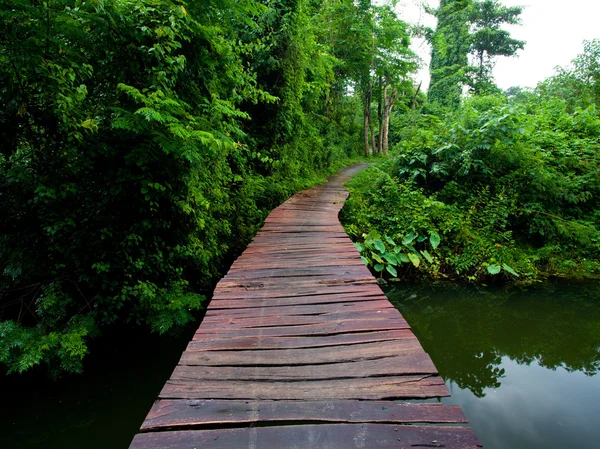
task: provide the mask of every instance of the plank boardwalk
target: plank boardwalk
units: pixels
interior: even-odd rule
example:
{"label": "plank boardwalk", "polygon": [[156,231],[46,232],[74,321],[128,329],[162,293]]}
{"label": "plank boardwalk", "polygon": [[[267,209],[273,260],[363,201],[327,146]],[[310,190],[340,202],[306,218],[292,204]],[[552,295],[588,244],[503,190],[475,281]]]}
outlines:
{"label": "plank boardwalk", "polygon": [[336,217],[348,193],[341,185],[363,166],[354,166],[343,171],[323,185],[295,195],[270,214],[261,230],[218,285],[203,321],[133,441],[129,449],[284,449],[427,448],[468,449],[482,447],[459,408],[423,400],[450,395],[442,379],[401,315],[388,301],[363,263]]}

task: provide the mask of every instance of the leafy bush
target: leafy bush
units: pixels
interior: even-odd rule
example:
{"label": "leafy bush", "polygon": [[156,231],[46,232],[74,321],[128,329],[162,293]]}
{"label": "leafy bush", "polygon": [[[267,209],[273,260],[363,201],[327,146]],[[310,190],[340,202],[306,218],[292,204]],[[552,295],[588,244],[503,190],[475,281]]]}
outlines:
{"label": "leafy bush", "polygon": [[501,273],[506,280],[529,281],[545,275],[596,277],[599,273],[600,225],[598,210],[600,206],[600,118],[594,106],[569,112],[565,101],[558,98],[542,98],[530,94],[521,102],[508,103],[505,96],[475,97],[467,100],[456,113],[436,117],[425,115],[418,117],[415,127],[395,148],[389,160],[361,174],[350,183],[351,195],[343,215],[348,229],[356,238],[373,231],[398,239],[410,232],[424,236],[436,231],[442,238],[442,244],[438,250],[439,271],[420,271],[428,275],[457,277],[482,283]]}
{"label": "leafy bush", "polygon": [[[299,2],[206,2],[186,4],[177,0],[58,0],[41,4],[24,0],[8,0],[0,6],[0,139],[0,360],[11,371],[23,371],[44,362],[56,370],[80,371],[87,340],[105,326],[121,323],[141,325],[161,334],[192,320],[208,291],[234,253],[241,250],[270,210],[298,189],[316,181],[354,152],[350,144],[359,138],[341,106],[330,118],[314,119],[322,115],[322,101],[329,93],[331,79],[309,89],[306,82],[319,76],[307,59],[318,43],[302,38],[307,22]],[[335,61],[323,58],[319,71],[332,74]]]}

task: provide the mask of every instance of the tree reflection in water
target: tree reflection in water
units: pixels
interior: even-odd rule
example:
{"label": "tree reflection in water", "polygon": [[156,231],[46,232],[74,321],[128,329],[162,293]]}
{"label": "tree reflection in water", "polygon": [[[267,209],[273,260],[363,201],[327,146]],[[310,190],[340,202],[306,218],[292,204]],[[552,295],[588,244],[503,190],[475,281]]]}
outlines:
{"label": "tree reflection in water", "polygon": [[446,381],[453,381],[458,387],[469,390],[477,397],[484,397],[486,389],[500,387],[505,372],[501,365],[503,356],[526,366],[535,360],[541,366],[552,370],[561,367],[569,371],[580,371],[589,376],[597,374],[600,367],[600,289],[595,284],[583,289],[581,285],[550,284],[526,290],[506,290],[458,286],[429,287],[397,286],[390,289],[386,294],[409,322],[424,348],[430,355],[439,371]]}

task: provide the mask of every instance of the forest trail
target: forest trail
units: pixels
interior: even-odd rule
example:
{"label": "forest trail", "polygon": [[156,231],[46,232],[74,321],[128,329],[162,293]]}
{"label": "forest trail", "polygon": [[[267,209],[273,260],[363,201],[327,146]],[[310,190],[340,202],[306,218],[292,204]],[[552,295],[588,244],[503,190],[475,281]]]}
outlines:
{"label": "forest trail", "polygon": [[468,449],[481,447],[460,409],[425,400],[450,395],[443,380],[404,319],[383,294],[339,222],[338,214],[348,193],[341,185],[365,166],[356,165],[343,170],[321,186],[297,194],[271,212],[261,230],[217,286],[203,321],[132,443],[129,449],[243,449],[285,449],[423,448]]}

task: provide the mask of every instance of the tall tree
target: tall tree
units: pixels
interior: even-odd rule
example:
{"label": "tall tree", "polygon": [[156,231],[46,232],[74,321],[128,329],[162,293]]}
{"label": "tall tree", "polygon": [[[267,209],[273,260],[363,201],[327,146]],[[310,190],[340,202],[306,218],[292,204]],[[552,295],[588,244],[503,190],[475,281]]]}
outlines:
{"label": "tall tree", "polygon": [[512,38],[508,31],[501,29],[501,25],[510,24],[515,25],[521,23],[519,16],[522,12],[522,7],[508,7],[501,4],[496,0],[485,0],[483,1],[475,1],[470,9],[469,22],[471,26],[471,54],[473,60],[469,83],[474,93],[483,93],[496,90],[492,74],[492,70],[495,64],[495,59],[499,56],[514,56],[519,50],[524,48],[525,42]]}
{"label": "tall tree", "polygon": [[[519,17],[523,9],[519,7],[507,7],[494,0],[475,1],[471,0],[442,0],[438,9],[427,8],[428,12],[436,17],[438,21],[435,31],[428,30],[428,37],[432,46],[432,56],[430,68],[431,81],[428,96],[429,100],[449,107],[457,107],[460,101],[463,88],[468,85],[473,92],[478,93],[494,90],[495,85],[491,74],[496,56],[511,56],[524,47],[524,42],[511,38],[510,33],[501,29],[501,25],[521,23]],[[469,65],[469,55],[473,61],[473,65]]]}
{"label": "tall tree", "polygon": [[378,90],[378,108],[379,134],[377,151],[387,154],[388,148],[389,124],[392,110],[400,95],[403,91],[401,84],[407,82],[407,74],[416,70],[417,66],[414,55],[409,49],[410,41],[406,23],[399,19],[394,11],[388,5],[377,8],[375,19],[375,54],[374,69]]}
{"label": "tall tree", "polygon": [[451,107],[455,107],[459,104],[463,86],[466,82],[466,74],[468,67],[468,56],[470,49],[468,17],[472,0],[441,0],[439,9],[426,9],[437,18],[437,25],[435,31],[429,33],[429,37],[432,47],[432,54],[430,66],[430,75],[431,79],[428,94],[429,101]]}

